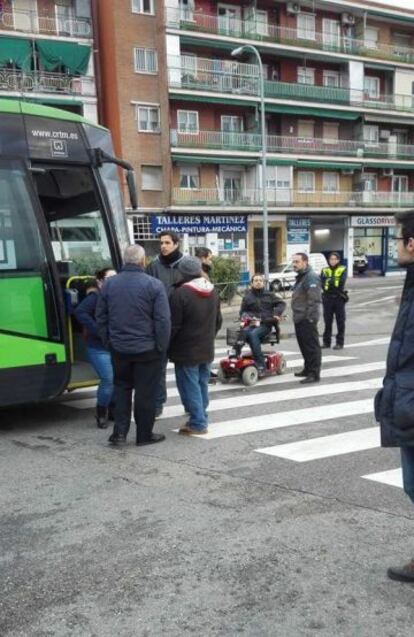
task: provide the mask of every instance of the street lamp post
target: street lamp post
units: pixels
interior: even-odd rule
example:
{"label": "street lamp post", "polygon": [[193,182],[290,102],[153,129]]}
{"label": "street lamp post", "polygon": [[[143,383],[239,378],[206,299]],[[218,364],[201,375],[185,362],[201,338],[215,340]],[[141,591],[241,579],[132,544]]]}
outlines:
{"label": "street lamp post", "polygon": [[261,182],[262,188],[263,216],[262,220],[263,226],[263,250],[264,272],[267,287],[269,284],[269,256],[268,233],[268,210],[266,180],[267,145],[265,115],[264,80],[263,65],[259,51],[252,45],[244,45],[233,50],[230,54],[234,57],[238,57],[247,52],[253,53],[257,60],[259,68],[260,98],[261,120],[262,152],[262,178]]}

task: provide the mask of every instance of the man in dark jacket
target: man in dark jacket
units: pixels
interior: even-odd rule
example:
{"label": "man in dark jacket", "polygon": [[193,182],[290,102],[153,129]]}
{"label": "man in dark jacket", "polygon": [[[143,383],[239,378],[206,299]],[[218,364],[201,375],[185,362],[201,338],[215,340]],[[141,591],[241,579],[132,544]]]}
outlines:
{"label": "man in dark jacket", "polygon": [[325,327],[323,337],[323,348],[330,348],[331,344],[333,319],[336,318],[337,329],[336,344],[333,349],[338,350],[343,349],[344,345],[345,329],[345,305],[347,298],[347,294],[345,291],[345,286],[347,275],[347,271],[346,266],[340,264],[340,255],[336,252],[331,252],[328,257],[328,266],[323,268],[321,272],[322,296],[324,321]]}
{"label": "man in dark jacket", "polygon": [[251,286],[243,298],[240,310],[240,318],[253,318],[258,319],[258,325],[251,324],[244,330],[246,339],[250,346],[258,368],[259,376],[265,375],[265,362],[261,347],[261,343],[266,336],[270,333],[273,325],[277,324],[286,307],[286,303],[278,296],[271,291],[265,289],[265,284],[263,274],[254,274],[251,280]]}
{"label": "man in dark jacket", "polygon": [[[404,489],[409,498],[414,502],[414,210],[404,213],[396,213],[396,219],[399,224],[396,236],[399,265],[407,270],[405,283],[399,310],[388,351],[386,372],[383,383],[383,387],[375,397],[375,415],[381,429],[381,443],[383,447],[400,447],[402,471]],[[403,567],[392,567],[388,569],[388,577],[403,582],[414,582],[414,558]]]}
{"label": "man in dark jacket", "polygon": [[321,355],[321,349],[317,326],[320,314],[321,294],[320,278],[309,265],[308,256],[304,253],[296,253],[292,259],[292,264],[297,276],[293,289],[291,303],[296,336],[304,361],[304,366],[302,370],[295,373],[295,376],[302,377],[301,383],[306,384],[320,381]]}
{"label": "man in dark jacket", "polygon": [[221,317],[219,296],[213,285],[202,276],[201,263],[196,257],[184,257],[178,267],[184,282],[175,290],[170,299],[172,327],[171,341],[169,349],[169,359],[175,363],[176,382],[184,408],[189,414],[188,423],[179,430],[182,435],[198,435],[207,433],[208,427],[207,407],[209,402],[208,388],[210,365],[214,358],[214,343],[216,335],[221,326]]}
{"label": "man in dark jacket", "polygon": [[144,445],[158,442],[166,438],[162,435],[152,433],[155,416],[155,401],[164,359],[169,342],[171,329],[169,304],[166,292],[161,282],[144,273],[145,251],[141,246],[133,245],[127,248],[124,255],[124,266],[119,274],[107,280],[102,290],[97,307],[96,316],[98,331],[103,342],[111,351],[114,373],[115,397],[115,418],[114,431],[108,440],[113,444],[125,443],[130,425],[132,391],[135,390],[134,405],[134,416],[137,428],[136,437],[136,445]]}
{"label": "man in dark jacket", "polygon": [[[179,249],[179,236],[175,231],[162,231],[158,236],[160,241],[160,254],[147,266],[146,271],[149,275],[161,281],[165,288],[168,297],[170,297],[176,286],[180,283],[182,279],[178,266],[183,256]],[[163,407],[167,399],[166,374],[167,359],[165,358],[163,362],[162,372],[156,398],[156,418],[162,414]]]}

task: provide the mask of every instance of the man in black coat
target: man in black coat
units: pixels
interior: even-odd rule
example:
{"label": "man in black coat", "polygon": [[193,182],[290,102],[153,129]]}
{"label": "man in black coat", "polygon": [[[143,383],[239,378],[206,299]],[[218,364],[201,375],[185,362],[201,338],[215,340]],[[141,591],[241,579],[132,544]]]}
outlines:
{"label": "man in black coat", "polygon": [[[406,268],[407,273],[400,306],[388,351],[386,372],[383,383],[383,387],[377,394],[375,400],[375,415],[381,430],[381,443],[383,447],[400,447],[404,490],[413,503],[414,501],[414,210],[404,213],[396,213],[396,219],[398,223],[396,238],[399,266]],[[414,558],[406,566],[389,568],[387,574],[392,579],[404,582],[414,582]]]}
{"label": "man in black coat", "polygon": [[208,384],[211,363],[214,359],[214,341],[222,322],[219,297],[214,287],[202,274],[201,263],[197,258],[185,256],[177,266],[184,281],[173,293],[170,300],[172,327],[171,340],[169,348],[169,359],[174,362],[177,387],[184,407],[189,416],[188,422],[179,430],[182,435],[202,435],[208,432],[208,421],[207,410],[209,401]]}
{"label": "man in black coat", "polygon": [[263,275],[255,273],[251,280],[251,286],[243,298],[240,310],[240,318],[256,318],[258,324],[252,324],[244,329],[246,340],[249,344],[254,358],[257,364],[259,376],[265,375],[265,362],[261,347],[262,340],[271,332],[272,326],[278,322],[285,309],[286,304],[281,298],[271,291],[265,289],[265,283]]}
{"label": "man in black coat", "polygon": [[134,407],[134,417],[136,424],[136,445],[146,445],[164,440],[165,436],[152,433],[155,418],[156,394],[170,337],[170,310],[167,295],[161,282],[149,276],[144,272],[145,252],[141,246],[131,245],[124,251],[124,266],[119,274],[108,279],[104,285],[97,306],[96,315],[97,329],[102,341],[110,350],[114,369],[115,403],[114,413],[115,417],[114,430],[108,441],[114,444],[124,444],[130,427],[132,391],[135,390]]}
{"label": "man in black coat", "polygon": [[[160,233],[158,236],[160,243],[160,254],[146,267],[146,273],[162,282],[169,298],[176,287],[182,279],[178,266],[183,256],[179,248],[179,235],[173,231],[167,230]],[[166,374],[167,358],[164,358],[161,377],[157,392],[156,401],[156,418],[162,414],[163,407],[167,399]]]}

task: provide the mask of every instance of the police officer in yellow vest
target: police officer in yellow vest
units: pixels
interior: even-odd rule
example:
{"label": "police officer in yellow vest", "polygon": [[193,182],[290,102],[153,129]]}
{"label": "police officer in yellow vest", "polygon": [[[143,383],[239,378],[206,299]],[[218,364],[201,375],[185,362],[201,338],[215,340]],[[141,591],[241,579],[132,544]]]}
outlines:
{"label": "police officer in yellow vest", "polygon": [[331,344],[333,319],[336,318],[337,329],[336,344],[333,349],[339,350],[343,348],[344,344],[345,326],[345,304],[347,300],[347,293],[345,290],[345,286],[347,275],[347,270],[345,266],[340,264],[340,257],[338,253],[333,252],[328,255],[328,267],[323,268],[321,274],[323,308],[325,328],[323,336],[323,348],[330,348]]}

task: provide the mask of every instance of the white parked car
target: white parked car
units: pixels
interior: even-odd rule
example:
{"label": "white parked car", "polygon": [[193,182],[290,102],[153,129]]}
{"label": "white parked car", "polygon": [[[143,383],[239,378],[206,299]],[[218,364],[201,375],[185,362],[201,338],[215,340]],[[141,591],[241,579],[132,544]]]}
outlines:
{"label": "white parked car", "polygon": [[[277,266],[275,270],[269,274],[270,288],[276,292],[284,290],[288,290],[294,285],[296,277],[296,272],[294,272],[291,262],[283,263]],[[311,253],[309,256],[309,262],[312,268],[320,275],[322,268],[327,266],[327,262],[325,256],[321,253]]]}
{"label": "white parked car", "polygon": [[353,261],[353,268],[355,273],[361,274],[365,272],[368,268],[369,263],[367,258],[365,254],[355,254],[354,252]]}

